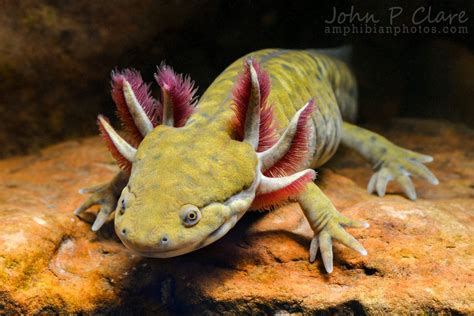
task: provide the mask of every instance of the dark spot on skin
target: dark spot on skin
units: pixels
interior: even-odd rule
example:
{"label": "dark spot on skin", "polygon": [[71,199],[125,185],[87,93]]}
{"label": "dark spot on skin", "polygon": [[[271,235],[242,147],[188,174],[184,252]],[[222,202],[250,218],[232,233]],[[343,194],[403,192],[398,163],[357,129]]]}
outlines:
{"label": "dark spot on skin", "polygon": [[215,175],[215,173],[213,169],[208,169],[206,173],[208,175],[211,177],[214,177]]}
{"label": "dark spot on skin", "polygon": [[288,50],[277,50],[272,52],[271,52],[266,55],[261,57],[260,59],[260,63],[263,63],[272,58],[277,56],[282,55],[290,51]]}
{"label": "dark spot on skin", "polygon": [[149,186],[151,190],[156,190],[154,191],[159,190],[160,186],[158,183],[156,183],[151,186]]}
{"label": "dark spot on skin", "polygon": [[371,143],[374,143],[376,141],[376,137],[375,136],[371,136],[369,140],[370,140]]}
{"label": "dark spot on skin", "polygon": [[286,70],[291,71],[293,70],[293,68],[286,64],[281,64],[282,68]]}
{"label": "dark spot on skin", "polygon": [[317,63],[316,66],[318,74],[319,77],[322,72],[322,69],[319,63]]}
{"label": "dark spot on skin", "polygon": [[194,178],[193,177],[189,175],[185,175],[186,182],[189,184],[191,184],[195,182]]}
{"label": "dark spot on skin", "polygon": [[189,165],[193,165],[195,163],[194,159],[193,159],[190,157],[185,156],[180,158],[184,161],[183,162]]}
{"label": "dark spot on skin", "polygon": [[383,154],[387,153],[387,148],[383,147],[380,149],[380,153]]}
{"label": "dark spot on skin", "polygon": [[279,82],[278,78],[274,75],[272,74],[270,74],[271,83],[272,82]]}
{"label": "dark spot on skin", "polygon": [[181,146],[186,148],[190,151],[196,147],[195,144],[196,143],[190,143],[190,144],[187,142],[182,142],[184,143],[178,145],[182,145]]}

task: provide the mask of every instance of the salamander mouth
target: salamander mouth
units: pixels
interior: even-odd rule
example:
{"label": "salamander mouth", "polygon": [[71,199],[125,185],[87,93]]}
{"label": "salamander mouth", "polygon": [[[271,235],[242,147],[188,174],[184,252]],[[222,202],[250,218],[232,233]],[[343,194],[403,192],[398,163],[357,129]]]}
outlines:
{"label": "salamander mouth", "polygon": [[[255,196],[255,191],[261,177],[257,176],[252,184],[249,188],[230,198],[223,204],[231,210],[231,214],[222,224],[207,235],[206,237],[194,242],[189,242],[182,244],[177,247],[164,248],[162,249],[150,247],[141,247],[138,245],[132,243],[121,235],[121,234],[117,233],[125,246],[134,253],[140,256],[158,258],[170,258],[189,253],[204,247],[216,241],[226,235],[228,231],[234,227],[235,225],[246,212],[250,206]],[[260,164],[257,164],[257,170],[260,170]]]}
{"label": "salamander mouth", "polygon": [[224,236],[236,223],[240,217],[235,214],[213,231],[205,238],[203,240],[192,243],[188,243],[179,247],[168,249],[140,249],[134,245],[124,238],[122,241],[125,246],[134,253],[140,256],[146,257],[159,258],[169,258],[178,256],[186,254],[204,247],[210,244]]}
{"label": "salamander mouth", "polygon": [[127,242],[123,241],[124,245],[130,250],[134,253],[138,255],[143,257],[158,258],[169,258],[178,256],[186,254],[196,249],[195,245],[199,243],[190,244],[187,246],[173,249],[161,250],[156,249],[154,250],[141,250],[134,247]]}

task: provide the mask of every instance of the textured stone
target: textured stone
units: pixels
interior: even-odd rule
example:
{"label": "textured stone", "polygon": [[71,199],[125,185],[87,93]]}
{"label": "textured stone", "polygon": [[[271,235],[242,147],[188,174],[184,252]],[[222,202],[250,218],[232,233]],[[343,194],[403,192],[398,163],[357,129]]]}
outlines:
{"label": "textured stone", "polygon": [[253,213],[246,215],[228,235],[214,244],[191,254],[171,259],[143,259],[131,254],[120,244],[113,231],[113,224],[109,223],[97,234],[90,231],[90,224],[71,215],[84,198],[76,192],[79,188],[110,179],[117,169],[99,138],[71,141],[50,147],[36,155],[0,160],[0,313],[75,312],[191,312],[195,313],[290,312],[327,312],[380,314],[384,313],[435,312],[474,314],[474,147],[472,130],[438,121],[400,120],[382,129],[376,129],[400,145],[434,156],[435,160],[430,166],[441,182],[436,187],[416,180],[419,200],[413,203],[400,195],[396,185],[390,185],[387,197],[381,198],[367,194],[365,188],[371,173],[370,166],[354,153],[343,149],[327,166],[320,170],[317,181],[342,213],[352,218],[369,221],[369,229],[349,229],[370,253],[365,258],[337,243],[334,248],[335,260],[334,271],[331,275],[325,274],[319,257],[315,264],[309,264],[307,251],[311,232],[297,204],[290,204],[271,213]]}

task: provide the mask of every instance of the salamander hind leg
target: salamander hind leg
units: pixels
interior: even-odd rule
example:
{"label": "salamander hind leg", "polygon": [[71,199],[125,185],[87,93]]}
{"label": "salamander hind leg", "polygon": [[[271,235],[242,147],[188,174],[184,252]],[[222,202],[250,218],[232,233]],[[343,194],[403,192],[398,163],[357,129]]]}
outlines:
{"label": "salamander hind leg", "polygon": [[106,221],[109,216],[116,208],[118,200],[123,189],[127,185],[128,177],[124,172],[120,172],[108,183],[87,188],[82,189],[78,192],[82,194],[91,193],[92,195],[80,206],[73,212],[77,216],[94,205],[99,205],[100,209],[92,226],[92,231],[98,231]]}
{"label": "salamander hind leg", "polygon": [[338,212],[335,208],[332,203],[318,187],[313,182],[306,185],[305,190],[296,197],[310,225],[314,232],[314,236],[311,242],[309,258],[311,263],[315,261],[318,250],[320,250],[325,268],[328,273],[332,272],[333,268],[333,259],[332,240],[335,239],[342,243],[346,246],[356,251],[365,256],[367,252],[361,244],[352,236],[344,230],[344,227],[366,228],[370,224],[363,222],[349,219]]}
{"label": "salamander hind leg", "polygon": [[394,180],[401,186],[407,197],[412,200],[416,200],[417,196],[414,186],[410,177],[415,176],[422,178],[434,185],[438,184],[438,180],[434,175],[424,164],[433,161],[432,157],[399,147],[378,134],[372,132],[345,122],[343,124],[342,143],[347,146],[356,150],[373,164],[376,171],[371,178],[367,188],[370,193],[376,191],[379,196],[384,196],[388,182]]}

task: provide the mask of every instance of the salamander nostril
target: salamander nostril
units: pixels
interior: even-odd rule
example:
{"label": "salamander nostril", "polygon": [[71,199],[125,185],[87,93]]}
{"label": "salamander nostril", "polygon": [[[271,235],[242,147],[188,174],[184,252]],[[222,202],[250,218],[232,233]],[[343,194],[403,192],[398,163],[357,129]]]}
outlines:
{"label": "salamander nostril", "polygon": [[125,205],[125,201],[123,198],[120,203],[120,207],[121,205],[119,212],[120,215],[123,215],[125,211],[126,207]]}
{"label": "salamander nostril", "polygon": [[122,232],[123,235],[126,235],[127,233],[127,231],[124,227],[121,232]]}
{"label": "salamander nostril", "polygon": [[165,244],[169,241],[167,236],[166,235],[162,237],[161,242],[163,244]]}

